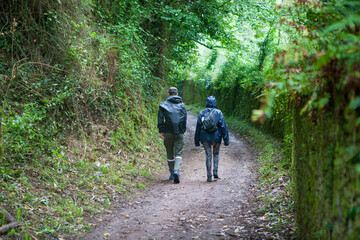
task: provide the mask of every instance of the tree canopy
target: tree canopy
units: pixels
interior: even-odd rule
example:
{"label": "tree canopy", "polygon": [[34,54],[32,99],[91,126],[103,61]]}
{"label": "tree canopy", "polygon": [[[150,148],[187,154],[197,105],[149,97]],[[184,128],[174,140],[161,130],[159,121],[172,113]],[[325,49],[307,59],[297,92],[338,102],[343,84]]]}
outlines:
{"label": "tree canopy", "polygon": [[[359,203],[357,202],[359,165],[360,94],[359,48],[360,2],[350,0],[187,0],[56,0],[4,0],[0,4],[0,175],[3,182],[0,199],[14,199],[21,201],[21,196],[13,195],[10,190],[19,183],[25,185],[32,172],[45,172],[46,178],[53,182],[54,191],[64,191],[70,184],[56,173],[73,174],[90,182],[94,179],[102,183],[109,181],[102,175],[109,174],[113,183],[122,188],[123,177],[116,178],[117,173],[130,181],[157,165],[138,158],[150,152],[149,147],[159,148],[155,120],[159,100],[164,96],[164,89],[169,85],[177,85],[187,104],[203,104],[204,96],[215,95],[224,114],[249,123],[270,134],[284,143],[284,152],[288,157],[286,168],[293,167],[299,206],[298,214],[302,217],[300,207],[311,208],[311,203],[325,201],[324,208],[320,208],[323,218],[302,226],[302,232],[307,227],[321,236],[355,236],[358,226]],[[122,160],[110,162],[120,169],[125,169],[126,175],[101,165],[86,169],[83,165],[100,159],[97,150],[103,146],[114,156],[122,155]],[[337,202],[336,196],[345,188],[339,185],[345,179],[354,189],[345,193],[348,204]],[[343,204],[345,220],[329,209]],[[344,226],[339,222],[351,222],[356,227],[346,233],[339,233]],[[76,221],[66,214],[68,206],[63,205],[62,213],[72,221]],[[84,199],[89,199],[85,188],[79,186]],[[304,176],[309,178],[309,190],[301,180]],[[94,171],[94,177],[83,174],[85,170]],[[36,199],[29,197],[27,204],[35,204]],[[352,173],[345,178],[342,171]],[[95,139],[104,139],[101,146]],[[302,131],[307,133],[310,137],[303,137]],[[51,219],[47,218],[47,224],[52,225]],[[310,171],[305,173],[299,166]],[[8,205],[16,206],[15,200]],[[142,169],[136,172],[135,165]],[[318,179],[320,188],[315,188]],[[58,226],[67,224],[56,222]],[[331,127],[333,132],[325,131]]]}

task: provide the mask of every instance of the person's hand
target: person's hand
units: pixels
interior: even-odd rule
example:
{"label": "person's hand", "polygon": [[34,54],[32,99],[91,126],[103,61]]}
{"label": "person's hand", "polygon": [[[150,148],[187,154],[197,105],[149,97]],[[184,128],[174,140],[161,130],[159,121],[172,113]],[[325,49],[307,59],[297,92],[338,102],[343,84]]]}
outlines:
{"label": "person's hand", "polygon": [[165,133],[160,133],[160,138],[164,140],[165,139],[164,134]]}

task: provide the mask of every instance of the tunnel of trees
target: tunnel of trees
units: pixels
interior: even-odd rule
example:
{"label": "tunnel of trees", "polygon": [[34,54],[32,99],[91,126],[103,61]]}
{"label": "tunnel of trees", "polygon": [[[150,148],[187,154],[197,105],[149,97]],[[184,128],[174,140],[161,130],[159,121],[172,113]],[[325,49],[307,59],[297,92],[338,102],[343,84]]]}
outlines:
{"label": "tunnel of trees", "polygon": [[[22,222],[23,229],[11,230],[10,234],[52,231],[62,225],[62,231],[74,231],[72,223],[81,219],[83,211],[100,211],[111,202],[112,194],[98,185],[112,184],[118,192],[141,186],[137,179],[149,175],[146,169],[156,170],[160,167],[149,159],[157,158],[161,147],[156,126],[158,104],[165,95],[168,85],[177,86],[186,104],[203,105],[207,96],[214,95],[218,100],[218,105],[225,115],[248,123],[282,143],[286,160],[284,164],[292,179],[292,190],[295,201],[295,215],[300,239],[356,239],[360,234],[360,149],[359,145],[360,113],[360,2],[341,0],[208,0],[49,0],[3,0],[0,5],[0,205]],[[54,200],[47,192],[62,196],[57,209],[61,216],[56,219],[43,212],[31,213],[38,203],[48,208]],[[70,204],[76,200],[67,193],[75,189],[82,205]],[[95,188],[102,197],[95,201],[87,190]],[[112,168],[100,161],[107,154]],[[5,212],[3,216],[0,226],[6,224]]]}

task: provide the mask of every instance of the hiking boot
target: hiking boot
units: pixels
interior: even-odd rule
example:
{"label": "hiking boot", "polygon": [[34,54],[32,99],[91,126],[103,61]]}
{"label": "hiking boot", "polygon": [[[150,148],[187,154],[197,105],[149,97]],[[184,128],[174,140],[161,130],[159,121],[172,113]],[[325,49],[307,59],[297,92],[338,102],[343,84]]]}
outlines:
{"label": "hiking boot", "polygon": [[177,170],[176,169],[173,173],[174,179],[174,183],[180,183],[180,176]]}
{"label": "hiking boot", "polygon": [[172,173],[169,178],[169,180],[174,180],[174,175]]}
{"label": "hiking boot", "polygon": [[212,175],[210,173],[207,177],[207,182],[212,182]]}
{"label": "hiking boot", "polygon": [[219,177],[217,172],[214,172],[213,175],[215,179],[218,179]]}

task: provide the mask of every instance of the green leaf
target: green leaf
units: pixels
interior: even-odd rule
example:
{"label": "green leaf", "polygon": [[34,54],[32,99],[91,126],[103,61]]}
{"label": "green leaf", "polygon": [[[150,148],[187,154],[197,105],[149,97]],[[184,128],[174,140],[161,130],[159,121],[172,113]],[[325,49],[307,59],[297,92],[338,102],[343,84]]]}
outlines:
{"label": "green leaf", "polygon": [[360,117],[358,118],[357,119],[355,123],[356,126],[359,126],[360,124]]}
{"label": "green leaf", "polygon": [[357,164],[355,168],[356,168],[357,173],[360,174],[360,164]]}
{"label": "green leaf", "polygon": [[360,107],[360,96],[357,96],[356,98],[352,100],[350,104],[350,108],[355,110],[356,109],[359,107]]}
{"label": "green leaf", "polygon": [[318,57],[318,59],[315,64],[315,67],[318,69],[328,64],[333,57],[331,53],[330,55],[329,51],[328,53],[326,53]]}
{"label": "green leaf", "polygon": [[318,104],[319,109],[322,109],[329,101],[329,97],[323,97],[325,98],[321,98],[318,103],[319,105]]}

